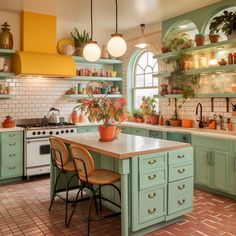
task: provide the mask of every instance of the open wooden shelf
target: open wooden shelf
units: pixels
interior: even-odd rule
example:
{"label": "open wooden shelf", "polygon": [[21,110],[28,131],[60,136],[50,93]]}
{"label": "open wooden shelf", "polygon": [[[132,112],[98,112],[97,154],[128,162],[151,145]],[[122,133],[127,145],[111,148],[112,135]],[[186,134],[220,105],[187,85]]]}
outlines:
{"label": "open wooden shelf", "polygon": [[121,98],[122,96],[122,94],[93,94],[92,96],[87,94],[68,94],[64,95],[64,98],[69,99],[81,99],[94,97],[97,98],[104,98],[102,97],[111,98]]}
{"label": "open wooden shelf", "polygon": [[0,53],[1,55],[8,56],[15,53],[16,51],[12,49],[0,49]]}
{"label": "open wooden shelf", "polygon": [[75,76],[77,77],[68,78],[71,80],[86,81],[114,81],[112,82],[118,81],[122,81],[122,78],[120,77],[108,77],[92,76]]}
{"label": "open wooden shelf", "polygon": [[122,62],[121,60],[113,59],[100,59],[94,62],[87,61],[85,58],[76,56],[73,56],[74,61],[77,63],[95,64],[109,65],[110,63],[110,65],[117,64],[121,64]]}
{"label": "open wooden shelf", "polygon": [[0,94],[0,99],[11,99],[16,97],[16,95],[12,94]]}

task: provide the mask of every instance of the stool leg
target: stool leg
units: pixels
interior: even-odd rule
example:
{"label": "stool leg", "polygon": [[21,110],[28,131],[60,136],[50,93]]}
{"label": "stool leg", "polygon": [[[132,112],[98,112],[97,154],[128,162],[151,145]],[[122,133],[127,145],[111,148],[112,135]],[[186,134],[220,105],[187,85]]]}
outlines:
{"label": "stool leg", "polygon": [[62,173],[62,171],[60,171],[57,176],[56,179],[55,186],[54,184],[53,196],[52,196],[49,208],[49,212],[50,211],[53,204],[56,193],[56,189],[59,178]]}
{"label": "stool leg", "polygon": [[101,193],[101,186],[99,184],[99,203],[100,207],[99,205],[100,209],[99,209],[101,213],[102,211],[102,206]]}
{"label": "stool leg", "polygon": [[93,187],[92,185],[90,188],[90,200],[89,207],[88,222],[88,236],[90,235],[90,226],[91,216],[91,212],[92,200],[94,196],[94,192]]}

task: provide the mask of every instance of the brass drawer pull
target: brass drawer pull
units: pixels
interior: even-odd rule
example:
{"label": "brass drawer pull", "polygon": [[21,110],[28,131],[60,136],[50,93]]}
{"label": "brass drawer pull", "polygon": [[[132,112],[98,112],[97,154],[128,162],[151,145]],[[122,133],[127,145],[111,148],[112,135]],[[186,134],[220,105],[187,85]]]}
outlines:
{"label": "brass drawer pull", "polygon": [[150,161],[152,160],[148,161],[148,164],[151,165],[155,164],[156,162],[156,160],[154,160]]}
{"label": "brass drawer pull", "polygon": [[9,157],[15,157],[17,155],[15,154],[9,154]]}
{"label": "brass drawer pull", "polygon": [[152,193],[154,194],[148,194],[148,198],[155,198],[156,194],[157,193]]}
{"label": "brass drawer pull", "polygon": [[178,188],[179,190],[183,190],[185,188],[185,184],[184,183],[181,187],[179,184]]}
{"label": "brass drawer pull", "polygon": [[154,209],[148,209],[148,213],[151,214],[155,213],[156,212],[156,208],[152,208]]}
{"label": "brass drawer pull", "polygon": [[185,171],[184,167],[182,170],[178,169],[178,173],[180,173],[180,174],[185,172]]}
{"label": "brass drawer pull", "polygon": [[16,169],[16,166],[11,166],[10,165],[9,170],[13,170]]}
{"label": "brass drawer pull", "polygon": [[148,176],[148,179],[151,180],[155,179],[156,178],[156,174],[152,175],[154,176]]}
{"label": "brass drawer pull", "polygon": [[183,201],[178,200],[178,205],[183,205],[185,203],[185,199],[181,200]]}
{"label": "brass drawer pull", "polygon": [[17,144],[15,143],[9,143],[9,146],[15,146]]}
{"label": "brass drawer pull", "polygon": [[186,156],[182,154],[183,155],[179,155],[176,157],[180,158],[184,158]]}

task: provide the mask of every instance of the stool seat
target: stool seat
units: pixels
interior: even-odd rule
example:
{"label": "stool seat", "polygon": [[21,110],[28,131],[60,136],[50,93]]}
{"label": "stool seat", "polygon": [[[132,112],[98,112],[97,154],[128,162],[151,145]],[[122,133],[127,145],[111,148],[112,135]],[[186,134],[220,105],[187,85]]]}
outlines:
{"label": "stool seat", "polygon": [[[103,185],[115,183],[120,181],[120,174],[111,170],[105,169],[95,169],[93,174],[92,176],[88,176],[88,183],[96,185]],[[81,180],[86,182],[86,177],[80,176],[80,178]]]}

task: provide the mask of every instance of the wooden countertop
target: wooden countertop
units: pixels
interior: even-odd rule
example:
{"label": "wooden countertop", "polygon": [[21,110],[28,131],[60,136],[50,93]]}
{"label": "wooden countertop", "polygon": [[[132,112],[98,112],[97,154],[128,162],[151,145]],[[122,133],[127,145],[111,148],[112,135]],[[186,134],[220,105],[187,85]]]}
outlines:
{"label": "wooden countertop", "polygon": [[120,159],[126,159],[135,156],[149,154],[178,149],[191,146],[190,144],[165,140],[152,138],[138,136],[126,134],[120,134],[120,137],[111,142],[103,142],[99,141],[99,133],[83,133],[81,134],[76,134],[64,136],[63,135],[55,136],[62,139],[65,143],[70,144],[80,144],[89,150]]}

